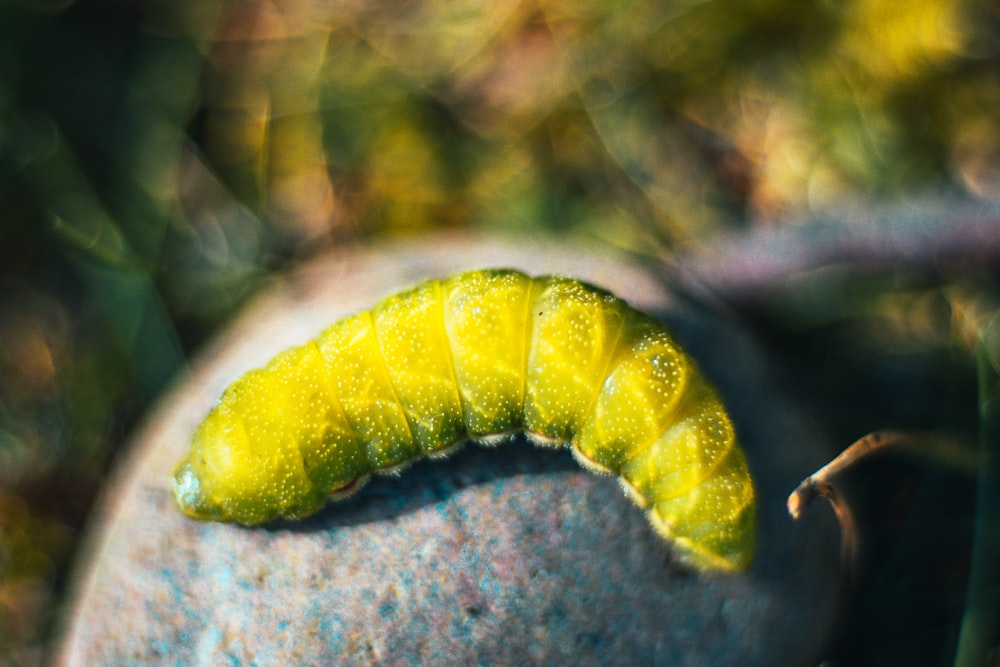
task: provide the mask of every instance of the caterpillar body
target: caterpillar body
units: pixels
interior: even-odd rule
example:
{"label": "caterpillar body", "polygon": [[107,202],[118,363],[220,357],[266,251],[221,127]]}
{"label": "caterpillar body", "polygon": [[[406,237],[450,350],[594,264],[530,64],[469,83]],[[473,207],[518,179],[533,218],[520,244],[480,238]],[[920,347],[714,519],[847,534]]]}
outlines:
{"label": "caterpillar body", "polygon": [[682,561],[701,569],[745,569],[753,555],[755,496],[745,457],[716,391],[659,321],[601,289],[564,276],[530,277],[517,271],[500,269],[465,272],[440,281],[432,280],[382,300],[371,309],[334,323],[311,342],[281,352],[262,369],[252,370],[232,383],[195,433],[191,450],[173,473],[172,493],[182,511],[191,517],[254,524],[280,517],[299,518],[317,511],[328,497],[348,495],[374,473],[393,472],[422,457],[443,456],[468,439],[491,442],[521,431],[538,444],[570,446],[576,459],[588,470],[618,475],[627,491]]}

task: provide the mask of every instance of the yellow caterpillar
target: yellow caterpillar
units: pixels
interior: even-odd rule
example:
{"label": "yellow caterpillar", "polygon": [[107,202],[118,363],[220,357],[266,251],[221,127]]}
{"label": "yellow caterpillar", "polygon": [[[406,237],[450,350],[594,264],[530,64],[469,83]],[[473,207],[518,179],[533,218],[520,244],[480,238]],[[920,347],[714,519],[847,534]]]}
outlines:
{"label": "yellow caterpillar", "polygon": [[755,496],[746,461],[717,393],[660,322],[602,290],[570,278],[555,276],[531,277],[513,270],[482,270],[430,281],[384,299],[372,308],[331,325],[314,340],[282,352],[263,369],[253,370],[233,382],[196,432],[190,452],[173,473],[172,492],[180,508],[191,517],[254,524],[280,517],[299,518],[317,511],[329,496],[345,496],[375,473],[395,472],[423,456],[443,456],[468,439],[491,442],[522,431],[538,445],[570,445],[577,460],[590,471],[618,474],[625,490],[647,513],[654,528],[673,543],[678,558],[700,569],[744,569],[752,558]]}

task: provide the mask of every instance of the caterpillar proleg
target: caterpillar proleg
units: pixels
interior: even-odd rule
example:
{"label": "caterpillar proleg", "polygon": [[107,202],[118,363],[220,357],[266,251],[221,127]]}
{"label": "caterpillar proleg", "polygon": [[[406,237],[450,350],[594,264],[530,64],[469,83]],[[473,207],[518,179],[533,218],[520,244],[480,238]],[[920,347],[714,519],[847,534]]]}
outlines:
{"label": "caterpillar proleg", "polygon": [[281,352],[263,368],[250,371],[230,385],[194,435],[191,451],[173,473],[172,492],[182,511],[195,518],[255,524],[280,517],[294,519],[316,512],[330,496],[346,495],[374,473],[393,472],[422,457],[444,455],[469,438],[489,442],[521,431],[537,443],[569,445],[576,459],[588,470],[617,475],[633,501],[646,510],[652,526],[672,543],[677,558],[700,569],[744,569],[750,562],[754,544],[755,493],[744,455],[719,395],[662,324],[602,289],[562,276],[531,277],[517,271],[497,269],[465,272],[443,280],[431,280],[379,301],[373,308],[334,323],[311,342]]}

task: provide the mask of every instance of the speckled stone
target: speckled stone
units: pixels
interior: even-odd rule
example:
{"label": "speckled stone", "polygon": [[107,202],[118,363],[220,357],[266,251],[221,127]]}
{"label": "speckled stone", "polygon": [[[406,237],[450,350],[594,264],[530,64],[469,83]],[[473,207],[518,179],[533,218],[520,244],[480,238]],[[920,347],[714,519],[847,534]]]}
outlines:
{"label": "speckled stone", "polygon": [[[91,525],[54,662],[65,665],[519,664],[788,665],[808,663],[819,654],[833,619],[839,585],[838,536],[828,512],[813,512],[801,526],[787,519],[783,500],[800,479],[820,464],[822,437],[769,385],[767,365],[740,331],[680,305],[651,274],[593,250],[551,242],[513,243],[446,237],[350,252],[314,262],[253,303],[202,356],[149,417],[111,481]],[[742,438],[758,488],[758,552],[751,570],[740,574],[704,575],[681,568],[613,478],[596,476],[579,469],[568,452],[534,448],[522,439],[496,447],[467,446],[445,461],[422,461],[397,477],[380,477],[354,496],[305,521],[254,528],[193,521],[181,515],[168,495],[167,480],[200,420],[229,381],[290,345],[306,341],[335,319],[372,305],[379,297],[429,277],[485,266],[510,266],[533,274],[565,272],[611,289],[637,307],[661,314],[720,387]]]}

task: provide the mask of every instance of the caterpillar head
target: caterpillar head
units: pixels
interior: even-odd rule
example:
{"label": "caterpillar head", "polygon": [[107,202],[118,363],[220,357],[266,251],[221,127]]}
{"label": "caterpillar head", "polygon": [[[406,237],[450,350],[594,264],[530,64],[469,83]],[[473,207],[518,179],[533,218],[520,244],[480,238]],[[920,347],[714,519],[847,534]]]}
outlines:
{"label": "caterpillar head", "polygon": [[182,512],[193,518],[205,520],[223,520],[227,518],[221,506],[212,503],[206,495],[200,477],[188,461],[185,461],[174,470],[170,485],[171,493]]}
{"label": "caterpillar head", "polygon": [[[257,439],[247,438],[247,417],[233,408],[233,397],[246,392],[244,384],[238,384],[236,391],[230,392],[209,414],[195,433],[190,453],[175,469],[170,483],[172,495],[182,511],[192,518],[221,521],[233,521],[248,525],[257,524],[278,518],[298,518],[314,512],[322,503],[325,492],[311,483],[304,471],[301,456],[289,446],[280,446],[283,440],[279,434],[261,434]],[[266,392],[253,392],[265,396]]]}

